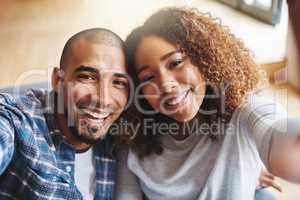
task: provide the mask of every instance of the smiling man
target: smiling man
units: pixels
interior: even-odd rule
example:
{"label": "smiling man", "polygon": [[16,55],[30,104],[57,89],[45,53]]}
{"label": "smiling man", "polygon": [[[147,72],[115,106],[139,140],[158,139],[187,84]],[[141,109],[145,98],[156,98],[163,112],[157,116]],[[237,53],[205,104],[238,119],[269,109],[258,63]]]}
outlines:
{"label": "smiling man", "polygon": [[89,29],[78,33],[69,39],[64,48],[61,58],[60,67],[54,69],[52,77],[52,91],[48,93],[43,91],[33,90],[22,96],[15,96],[7,94],[0,94],[0,199],[113,199],[115,180],[115,161],[113,153],[113,140],[108,128],[118,119],[128,101],[128,80],[126,76],[126,66],[122,39],[107,29],[98,29]]}

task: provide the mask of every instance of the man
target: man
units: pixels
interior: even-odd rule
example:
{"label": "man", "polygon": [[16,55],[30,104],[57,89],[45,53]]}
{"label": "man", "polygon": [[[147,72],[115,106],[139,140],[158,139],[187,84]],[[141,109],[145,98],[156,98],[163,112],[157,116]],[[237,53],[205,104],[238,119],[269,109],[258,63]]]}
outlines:
{"label": "man", "polygon": [[128,97],[128,81],[126,77],[126,66],[122,39],[107,29],[89,29],[76,34],[70,38],[65,46],[61,57],[60,68],[55,68],[52,77],[52,91],[48,93],[40,91],[33,91],[24,96],[15,96],[7,94],[0,94],[0,199],[113,199],[115,180],[115,161],[113,153],[113,145],[112,136],[107,134],[110,126],[117,120],[126,105]]}

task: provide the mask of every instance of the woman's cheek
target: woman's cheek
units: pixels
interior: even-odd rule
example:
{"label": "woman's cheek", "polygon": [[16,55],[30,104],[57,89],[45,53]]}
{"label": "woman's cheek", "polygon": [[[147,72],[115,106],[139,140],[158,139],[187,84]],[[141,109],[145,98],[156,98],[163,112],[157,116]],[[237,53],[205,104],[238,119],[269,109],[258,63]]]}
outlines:
{"label": "woman's cheek", "polygon": [[151,106],[156,110],[160,110],[159,92],[158,90],[150,86],[145,86],[143,89],[143,95]]}
{"label": "woman's cheek", "polygon": [[116,99],[121,106],[125,106],[127,103],[129,96],[129,91],[126,89],[112,89],[112,97]]}

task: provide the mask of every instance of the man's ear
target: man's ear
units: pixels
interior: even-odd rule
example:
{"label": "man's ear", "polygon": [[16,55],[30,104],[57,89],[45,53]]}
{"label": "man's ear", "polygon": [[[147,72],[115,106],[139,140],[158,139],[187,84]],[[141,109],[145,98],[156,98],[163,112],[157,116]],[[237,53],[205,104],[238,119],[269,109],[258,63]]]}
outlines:
{"label": "man's ear", "polygon": [[57,67],[56,66],[53,70],[52,75],[52,80],[51,80],[53,92],[54,90],[57,94],[59,92],[60,84],[62,84],[63,78],[63,71]]}

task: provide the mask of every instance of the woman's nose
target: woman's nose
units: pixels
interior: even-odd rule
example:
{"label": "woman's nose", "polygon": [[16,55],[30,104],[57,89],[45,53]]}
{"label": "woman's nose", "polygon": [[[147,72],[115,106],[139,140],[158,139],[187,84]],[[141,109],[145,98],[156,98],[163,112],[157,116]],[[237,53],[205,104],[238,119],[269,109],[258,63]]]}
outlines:
{"label": "woman's nose", "polygon": [[178,85],[175,81],[170,81],[168,82],[164,82],[161,87],[162,92],[165,93],[171,93],[175,91]]}
{"label": "woman's nose", "polygon": [[160,89],[162,93],[170,93],[174,91],[178,87],[178,83],[175,78],[172,74],[173,73],[164,72],[160,74]]}

